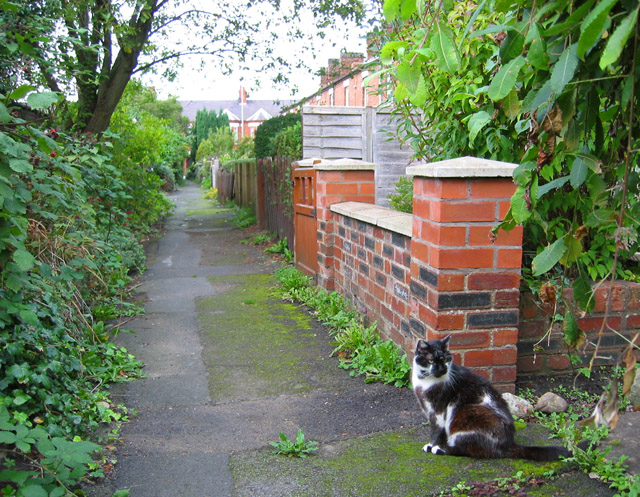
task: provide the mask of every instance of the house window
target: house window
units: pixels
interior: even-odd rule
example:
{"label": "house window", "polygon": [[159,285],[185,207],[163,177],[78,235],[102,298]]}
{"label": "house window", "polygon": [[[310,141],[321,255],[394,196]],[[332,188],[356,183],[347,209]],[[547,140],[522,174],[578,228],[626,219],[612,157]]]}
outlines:
{"label": "house window", "polygon": [[328,90],[329,96],[329,106],[334,106],[334,92],[333,88],[331,88]]}

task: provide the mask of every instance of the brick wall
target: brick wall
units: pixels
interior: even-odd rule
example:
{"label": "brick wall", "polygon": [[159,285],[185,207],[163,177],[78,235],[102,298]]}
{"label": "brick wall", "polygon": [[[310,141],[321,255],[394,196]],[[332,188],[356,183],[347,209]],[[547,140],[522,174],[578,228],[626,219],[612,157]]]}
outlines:
{"label": "brick wall", "polygon": [[[510,178],[515,165],[472,158],[463,158],[439,163],[408,167],[407,172],[414,177],[413,216],[374,205],[374,165],[360,161],[322,161],[314,166],[317,172],[318,283],[320,287],[343,294],[363,313],[368,323],[377,321],[382,337],[394,339],[411,357],[417,338],[434,339],[451,335],[451,348],[455,361],[488,378],[502,391],[513,391],[517,373],[570,372],[570,366],[560,331],[551,335],[550,345],[534,357],[533,344],[545,334],[555,310],[550,307],[539,307],[532,296],[520,294],[520,276],[522,252],[522,227],[492,236],[491,230],[506,214],[515,186]],[[595,312],[579,319],[579,325],[592,340],[600,329],[609,292],[613,292],[612,309],[608,323],[628,338],[640,327],[640,284],[616,283],[597,288]],[[612,330],[603,335],[603,352],[620,353],[623,340]]]}
{"label": "brick wall", "polygon": [[[368,325],[377,320],[379,329],[386,339],[390,338],[410,352],[416,344],[411,332],[409,323],[410,295],[411,236],[378,226],[381,219],[403,218],[389,209],[376,209],[357,212],[358,205],[343,204],[334,207],[334,248],[335,288],[348,299],[362,312]],[[384,218],[371,218],[376,212]],[[368,222],[356,218],[369,216]],[[400,225],[396,225],[396,230],[400,229]],[[410,219],[411,215],[403,215]]]}
{"label": "brick wall", "polygon": [[[433,339],[452,334],[451,347],[458,363],[472,368],[507,390],[513,389],[515,372],[522,230],[500,235],[494,241],[490,236],[491,229],[507,212],[509,199],[515,188],[511,178],[514,165],[469,158],[464,158],[432,165],[411,167],[406,170],[414,176],[414,212],[412,216],[358,202],[355,196],[369,193],[371,177],[360,171],[338,173],[319,171],[317,196],[320,249],[318,283],[328,290],[338,290],[366,314],[368,321],[377,321],[381,333],[401,345],[411,356],[416,338]],[[346,202],[336,202],[335,194],[341,195]],[[358,190],[353,183],[365,181]]]}
{"label": "brick wall", "polygon": [[[558,323],[550,330],[552,316],[557,313],[564,315],[565,308],[555,308],[552,303],[542,304],[531,293],[524,293],[521,300],[517,366],[519,374],[531,374],[568,373],[588,362],[594,347],[588,346],[586,354],[577,354],[580,362],[573,367],[566,353],[571,352],[565,342],[561,328],[562,324]],[[625,348],[626,341],[623,337],[630,340],[640,329],[640,284],[629,282],[617,281],[600,283],[595,289],[595,306],[593,312],[578,318],[578,327],[585,332],[588,341],[595,343],[602,327],[601,352],[594,364],[615,364],[621,351]],[[572,288],[567,288],[564,295],[565,300],[574,308]],[[611,307],[604,329],[605,312],[610,291],[612,293]],[[540,347],[536,348],[536,344],[542,340]]]}

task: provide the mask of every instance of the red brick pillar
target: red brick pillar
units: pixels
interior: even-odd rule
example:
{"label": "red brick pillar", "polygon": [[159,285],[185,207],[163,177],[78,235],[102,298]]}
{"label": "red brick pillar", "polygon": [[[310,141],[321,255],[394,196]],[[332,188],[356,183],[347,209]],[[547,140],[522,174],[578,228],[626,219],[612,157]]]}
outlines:
{"label": "red brick pillar", "polygon": [[432,339],[452,335],[450,347],[457,363],[472,368],[506,390],[513,390],[516,371],[522,243],[522,226],[508,232],[500,231],[494,240],[490,231],[506,214],[515,185],[511,179],[515,164],[465,157],[441,162],[409,167],[406,172],[414,177],[413,226],[411,274],[411,329],[414,336]]}
{"label": "red brick pillar", "polygon": [[316,213],[318,228],[318,286],[328,291],[335,291],[334,268],[335,261],[334,252],[334,227],[333,214],[329,208],[332,204],[351,201],[375,204],[375,164],[359,160],[350,159],[324,160],[315,161],[313,166],[316,171]]}

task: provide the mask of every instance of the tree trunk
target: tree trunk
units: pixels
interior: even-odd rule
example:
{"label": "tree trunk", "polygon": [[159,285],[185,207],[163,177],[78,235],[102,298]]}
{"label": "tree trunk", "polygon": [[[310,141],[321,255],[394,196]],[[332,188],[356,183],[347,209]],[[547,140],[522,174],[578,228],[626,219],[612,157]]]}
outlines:
{"label": "tree trunk", "polygon": [[[119,39],[120,49],[112,67],[107,63],[103,65],[101,72],[101,81],[94,91],[93,95],[87,96],[87,102],[95,102],[93,109],[84,127],[84,132],[98,134],[106,130],[109,126],[111,118],[138,63],[138,57],[148,39],[152,26],[152,21],[159,5],[156,0],[150,0],[141,12],[134,13],[129,24],[134,30],[134,34],[127,38]],[[111,50],[111,40],[109,36],[102,40],[109,54]],[[81,107],[83,102],[78,101]],[[106,58],[105,62],[111,60]]]}

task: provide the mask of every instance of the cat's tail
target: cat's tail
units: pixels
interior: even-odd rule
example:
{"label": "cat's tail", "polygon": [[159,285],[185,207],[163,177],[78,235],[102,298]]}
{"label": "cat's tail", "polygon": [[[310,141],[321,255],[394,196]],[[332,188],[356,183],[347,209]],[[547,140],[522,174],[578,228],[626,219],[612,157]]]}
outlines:
{"label": "cat's tail", "polygon": [[567,449],[563,447],[553,446],[525,446],[514,444],[507,452],[507,458],[527,459],[537,461],[556,461],[562,458],[571,457],[571,452]]}

